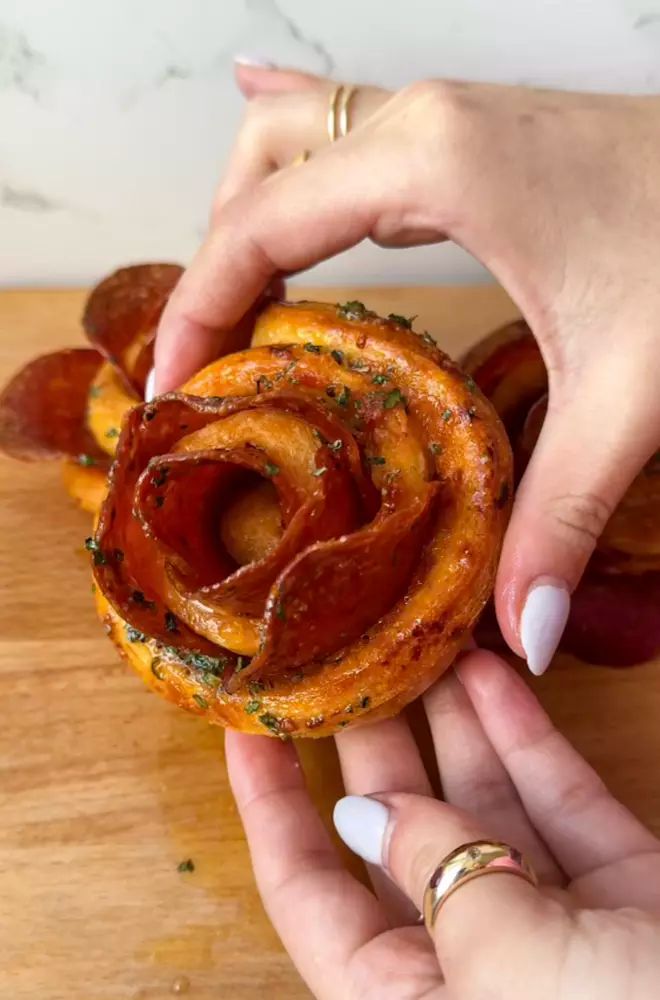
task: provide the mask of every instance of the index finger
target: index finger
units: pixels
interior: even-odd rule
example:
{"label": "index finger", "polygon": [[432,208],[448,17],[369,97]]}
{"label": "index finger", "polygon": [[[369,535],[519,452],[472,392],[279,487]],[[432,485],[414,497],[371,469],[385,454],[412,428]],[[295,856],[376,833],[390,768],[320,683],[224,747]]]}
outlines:
{"label": "index finger", "polygon": [[240,193],[221,210],[215,226],[174,291],[161,318],[155,349],[156,385],[158,393],[172,389],[219,355],[237,348],[235,328],[275,276],[304,269],[360,242],[372,230],[382,190],[386,187],[385,170],[375,171],[373,146],[365,156],[361,155],[362,143],[349,137],[299,168],[286,168],[251,191]]}

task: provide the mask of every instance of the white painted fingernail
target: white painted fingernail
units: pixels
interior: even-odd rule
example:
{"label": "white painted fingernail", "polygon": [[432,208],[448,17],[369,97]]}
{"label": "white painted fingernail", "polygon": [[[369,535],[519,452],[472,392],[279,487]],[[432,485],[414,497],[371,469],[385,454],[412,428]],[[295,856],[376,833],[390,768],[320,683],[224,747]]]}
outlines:
{"label": "white painted fingernail", "polygon": [[249,53],[239,53],[234,56],[234,61],[239,64],[251,67],[267,69],[273,69],[277,68],[275,63],[263,56]]}
{"label": "white painted fingernail", "polygon": [[530,671],[537,676],[543,674],[549,665],[556,650],[564,630],[570,610],[570,596],[566,587],[559,582],[539,580],[529,589],[522,613],[520,625],[520,637]]}
{"label": "white painted fingernail", "polygon": [[333,819],[338,834],[350,849],[368,863],[382,865],[384,841],[389,819],[389,811],[383,803],[367,797],[349,795],[339,800],[334,807]]}
{"label": "white painted fingernail", "polygon": [[147,376],[145,382],[144,397],[146,402],[150,402],[154,398],[155,392],[155,368],[152,367]]}

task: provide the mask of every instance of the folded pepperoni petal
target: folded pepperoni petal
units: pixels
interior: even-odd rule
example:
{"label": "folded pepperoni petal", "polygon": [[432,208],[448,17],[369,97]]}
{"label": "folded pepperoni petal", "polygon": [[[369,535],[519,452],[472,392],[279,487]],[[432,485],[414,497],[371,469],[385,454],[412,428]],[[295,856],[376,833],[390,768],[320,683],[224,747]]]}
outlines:
{"label": "folded pepperoni petal", "polygon": [[142,400],[145,380],[152,363],[153,342],[158,322],[167,301],[184,269],[177,264],[154,263],[131,266],[116,271],[93,289],[87,301],[83,315],[83,326],[91,343],[121,371],[127,386]]}
{"label": "folded pepperoni petal", "polygon": [[192,401],[184,397],[164,396],[156,404],[137,406],[127,414],[109,479],[108,494],[102,508],[94,540],[94,573],[97,584],[115,609],[129,625],[151,637],[178,647],[204,653],[212,653],[211,644],[191,631],[173,615],[164,598],[166,587],[163,555],[138,518],[134,516],[134,495],[138,480],[152,459],[168,454],[181,434],[199,429],[217,417],[217,406],[212,402]]}
{"label": "folded pepperoni petal", "polygon": [[359,638],[365,630],[378,625],[379,620],[404,595],[421,550],[440,489],[439,483],[429,483],[426,490],[414,503],[399,510],[385,506],[373,523],[350,535],[319,543],[304,551],[282,573],[270,595],[265,616],[266,634],[262,650],[244,674],[259,678],[307,664],[333,653]]}
{"label": "folded pepperoni petal", "polygon": [[39,357],[27,365],[13,378],[0,395],[0,451],[16,458],[34,460],[54,458],[78,458],[81,462],[91,464],[105,461],[105,456],[86,427],[86,411],[89,387],[102,362],[101,355],[94,349],[67,349]]}
{"label": "folded pepperoni petal", "polygon": [[587,574],[580,583],[573,595],[570,615],[562,642],[563,648],[590,663],[622,667],[641,663],[653,659],[660,651],[660,573],[654,572],[637,575],[627,574]]}

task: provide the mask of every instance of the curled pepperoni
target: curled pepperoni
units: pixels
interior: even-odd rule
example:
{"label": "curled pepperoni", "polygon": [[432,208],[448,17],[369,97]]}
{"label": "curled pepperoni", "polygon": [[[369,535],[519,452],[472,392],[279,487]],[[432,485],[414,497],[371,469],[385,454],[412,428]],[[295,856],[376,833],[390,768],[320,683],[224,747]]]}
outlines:
{"label": "curled pepperoni", "polygon": [[[628,489],[603,531],[583,578],[573,596],[570,617],[561,647],[589,662],[610,665],[630,665],[652,658],[660,651],[660,454],[656,453],[644,467]],[[505,424],[513,445],[517,481],[523,475],[543,425],[547,408],[548,379],[541,353],[531,332],[523,321],[517,321],[496,331],[470,351],[462,362],[483,392],[490,398]]]}
{"label": "curled pepperoni", "polygon": [[177,392],[136,407],[125,418],[107,495],[92,543],[99,608],[117,645],[149,684],[168,698],[215,721],[249,731],[318,736],[360,721],[392,715],[432,682],[451,661],[490,593],[511,490],[511,456],[503,430],[487,401],[426,335],[418,336],[400,316],[383,320],[356,302],[341,306],[271,303],[258,316],[250,349],[219,359]]}

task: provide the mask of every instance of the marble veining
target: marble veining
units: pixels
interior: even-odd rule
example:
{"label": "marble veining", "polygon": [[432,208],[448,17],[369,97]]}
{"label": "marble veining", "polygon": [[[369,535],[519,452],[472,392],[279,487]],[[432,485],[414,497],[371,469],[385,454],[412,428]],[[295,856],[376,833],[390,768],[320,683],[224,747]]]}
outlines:
{"label": "marble veining", "polygon": [[[332,5],[293,0],[81,0],[45,4],[42,0],[0,0],[0,285],[90,282],[119,264],[142,259],[190,260],[204,236],[212,197],[240,124],[245,104],[233,80],[233,56],[239,52],[255,54],[279,64],[355,82],[376,82],[395,89],[419,77],[441,76],[589,90],[660,93],[660,0],[508,0],[504,6],[487,0],[406,0],[405,5],[372,0],[333,0]],[[466,253],[451,245],[387,252],[368,242],[317,267],[305,277],[316,283],[419,283],[486,280],[485,270]]]}

